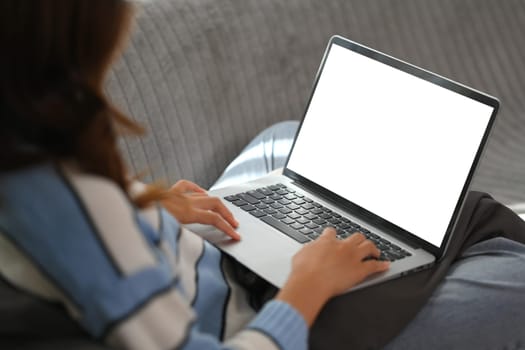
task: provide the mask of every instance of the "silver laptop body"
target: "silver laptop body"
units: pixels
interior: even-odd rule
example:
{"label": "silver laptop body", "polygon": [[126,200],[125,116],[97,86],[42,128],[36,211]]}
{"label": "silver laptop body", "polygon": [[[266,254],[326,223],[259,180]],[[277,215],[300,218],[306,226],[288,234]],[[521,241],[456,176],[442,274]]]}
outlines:
{"label": "silver laptop body", "polygon": [[[211,195],[225,198],[279,184],[284,185],[294,193],[309,198],[408,252],[410,256],[394,261],[388,271],[371,277],[353,289],[357,289],[430,267],[445,254],[472,177],[493,124],[499,105],[495,98],[338,36],[333,36],[329,43],[318,71],[307,108],[283,173],[270,175],[251,182],[211,191]],[[240,223],[238,230],[242,237],[241,242],[233,242],[213,227],[201,225],[188,225],[189,229],[197,233],[277,287],[283,286],[290,272],[292,257],[304,244],[278,230],[231,201],[225,199],[226,204]]]}

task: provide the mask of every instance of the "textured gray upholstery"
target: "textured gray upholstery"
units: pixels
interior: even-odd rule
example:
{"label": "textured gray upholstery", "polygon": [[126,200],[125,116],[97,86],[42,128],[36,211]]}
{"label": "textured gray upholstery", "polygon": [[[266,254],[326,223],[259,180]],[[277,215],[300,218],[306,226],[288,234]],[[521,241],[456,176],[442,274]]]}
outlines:
{"label": "textured gray upholstery", "polygon": [[147,125],[150,130],[149,136],[141,141],[127,140],[123,147],[133,169],[140,171],[147,169],[154,178],[172,181],[184,177],[207,187],[218,177],[227,164],[257,132],[277,121],[301,118],[314,76],[329,37],[337,33],[499,97],[503,104],[493,137],[474,182],[474,188],[493,193],[497,199],[510,203],[525,201],[525,72],[523,68],[525,53],[522,36],[525,31],[525,2],[521,0],[406,0],[400,1],[366,0],[150,0],[143,2],[131,44],[112,74],[108,84],[108,90],[114,101],[133,117]]}

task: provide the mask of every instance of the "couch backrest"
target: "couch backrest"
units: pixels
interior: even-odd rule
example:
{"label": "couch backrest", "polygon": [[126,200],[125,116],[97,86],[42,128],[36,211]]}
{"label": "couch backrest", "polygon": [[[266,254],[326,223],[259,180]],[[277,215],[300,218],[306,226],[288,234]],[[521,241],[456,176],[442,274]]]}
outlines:
{"label": "couch backrest", "polygon": [[143,2],[131,44],[113,72],[108,83],[108,90],[115,102],[131,115],[152,130],[147,138],[140,141],[128,140],[122,144],[133,170],[149,169],[154,178],[172,181],[184,177],[208,187],[243,146],[261,129],[280,120],[301,118],[314,76],[329,37],[336,33],[500,97],[503,107],[490,145],[475,181],[475,188],[493,192],[500,199],[510,202],[525,199],[525,100],[525,71],[522,67],[525,54],[522,35],[525,31],[525,2],[518,0],[495,1],[491,0],[406,0],[402,1],[360,0],[149,0]]}

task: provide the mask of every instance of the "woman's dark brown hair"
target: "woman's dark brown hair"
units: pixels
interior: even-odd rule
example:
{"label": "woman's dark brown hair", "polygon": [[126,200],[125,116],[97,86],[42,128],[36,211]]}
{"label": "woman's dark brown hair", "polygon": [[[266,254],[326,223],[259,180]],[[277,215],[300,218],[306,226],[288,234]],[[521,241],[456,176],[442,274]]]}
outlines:
{"label": "woman's dark brown hair", "polygon": [[123,0],[0,0],[0,113],[0,171],[10,171],[45,161],[59,162],[66,160],[74,161],[84,171],[111,179],[125,191],[129,185],[123,162],[117,146],[117,130],[138,134],[142,132],[141,127],[123,115],[110,104],[103,92],[104,77],[127,33],[133,10],[131,4]]}

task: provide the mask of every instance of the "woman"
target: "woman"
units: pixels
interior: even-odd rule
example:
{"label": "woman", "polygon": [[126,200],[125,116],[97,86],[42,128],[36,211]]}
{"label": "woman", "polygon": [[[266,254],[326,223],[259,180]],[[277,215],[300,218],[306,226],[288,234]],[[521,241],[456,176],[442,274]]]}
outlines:
{"label": "woman", "polygon": [[[242,239],[235,231],[238,222],[218,199],[209,197],[204,190],[191,182],[181,181],[168,190],[135,182],[129,177],[117,148],[117,135],[124,133],[141,134],[141,128],[113,108],[103,94],[104,79],[111,64],[118,56],[125,44],[133,13],[132,6],[123,0],[1,0],[0,5],[0,44],[5,51],[0,57],[0,114],[2,146],[0,150],[0,237],[2,275],[14,284],[45,299],[62,303],[72,317],[92,336],[114,347],[136,349],[193,348],[299,349],[307,347],[308,330],[327,301],[370,275],[388,269],[388,263],[366,258],[378,256],[378,250],[358,232],[344,241],[336,240],[333,229],[327,229],[319,239],[303,248],[294,259],[292,272],[286,285],[256,315],[239,285],[232,267],[215,248],[181,228],[180,224],[196,222],[214,225],[235,240]],[[410,333],[395,340],[402,347],[411,337]],[[14,260],[17,269],[9,269]]]}
{"label": "woman", "polygon": [[[23,274],[11,278],[15,283],[51,300],[60,300],[88,333],[116,347],[141,349],[174,348],[183,344],[189,348],[220,348],[222,337],[228,337],[228,345],[243,348],[273,349],[278,345],[288,349],[305,348],[308,329],[327,300],[351,287],[369,275],[387,269],[389,263],[364,258],[379,255],[377,248],[359,233],[344,241],[337,241],[334,230],[327,230],[319,240],[307,246],[296,256],[288,283],[244,329],[240,325],[253,316],[235,283],[221,268],[222,254],[196,236],[181,230],[179,224],[196,222],[215,225],[236,241],[241,238],[235,231],[236,221],[219,199],[208,197],[205,191],[193,183],[181,181],[167,191],[159,188],[135,186],[127,175],[116,142],[117,131],[139,134],[140,127],[114,109],[103,95],[103,83],[107,71],[125,43],[133,14],[131,4],[120,0],[47,0],[33,1],[7,0],[0,3],[2,47],[9,53],[0,59],[2,72],[1,93],[2,108],[1,193],[3,207],[0,221],[3,243],[27,268]],[[157,200],[164,208],[154,207]]]}

